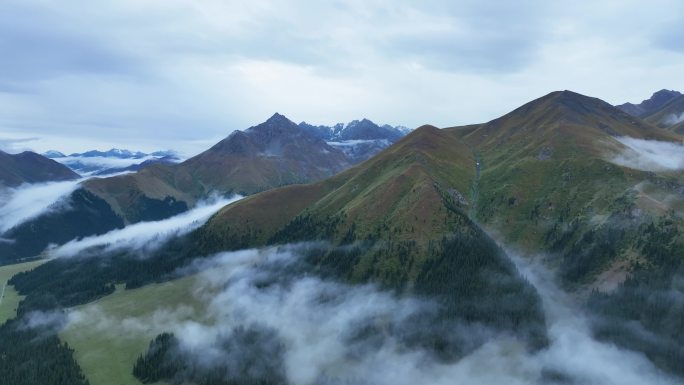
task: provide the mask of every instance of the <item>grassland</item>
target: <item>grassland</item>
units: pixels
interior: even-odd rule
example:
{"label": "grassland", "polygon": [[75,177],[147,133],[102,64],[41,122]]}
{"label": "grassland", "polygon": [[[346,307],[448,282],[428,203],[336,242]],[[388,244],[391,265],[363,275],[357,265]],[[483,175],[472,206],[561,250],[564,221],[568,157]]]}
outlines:
{"label": "grassland", "polygon": [[18,294],[11,285],[7,284],[8,280],[13,276],[18,273],[29,270],[45,262],[45,260],[37,260],[39,261],[34,261],[10,265],[0,266],[0,324],[16,316],[17,306],[23,297]]}
{"label": "grassland", "polygon": [[166,331],[168,317],[181,321],[190,319],[201,320],[204,313],[204,305],[193,294],[195,275],[164,283],[148,285],[134,290],[124,290],[118,287],[116,292],[95,302],[71,309],[70,323],[60,334],[60,338],[76,350],[74,356],[92,385],[136,385],[141,384],[132,374],[132,369],[138,356],[146,350],[150,340],[160,333]]}

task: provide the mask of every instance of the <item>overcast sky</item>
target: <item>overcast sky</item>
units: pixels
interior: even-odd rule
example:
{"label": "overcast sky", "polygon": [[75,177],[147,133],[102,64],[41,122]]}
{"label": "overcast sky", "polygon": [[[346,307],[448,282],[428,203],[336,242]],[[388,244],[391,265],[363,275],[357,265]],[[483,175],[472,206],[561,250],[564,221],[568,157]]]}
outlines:
{"label": "overcast sky", "polygon": [[488,121],[528,101],[554,90],[569,89],[616,103],[642,100],[660,88],[684,90],[684,4],[681,0],[559,1],[402,0],[300,1],[139,0],[99,1],[1,0],[0,5],[0,148],[16,152],[21,149],[75,151],[121,147],[134,150],[179,149],[188,155],[203,150],[232,131],[259,123],[277,111],[294,120],[324,125],[366,117],[377,122],[414,127],[425,123],[446,126]]}

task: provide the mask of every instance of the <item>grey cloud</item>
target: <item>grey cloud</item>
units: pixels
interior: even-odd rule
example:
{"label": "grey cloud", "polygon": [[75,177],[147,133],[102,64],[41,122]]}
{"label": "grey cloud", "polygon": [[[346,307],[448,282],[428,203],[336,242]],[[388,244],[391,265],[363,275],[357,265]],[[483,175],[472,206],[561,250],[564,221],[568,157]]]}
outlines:
{"label": "grey cloud", "polygon": [[[0,62],[0,75],[5,83],[21,89],[23,83],[43,80],[58,76],[73,75],[85,75],[102,73],[115,74],[129,74],[135,72],[135,62],[120,51],[115,50],[111,41],[103,41],[92,35],[86,27],[87,23],[78,23],[78,14],[70,13],[70,20],[64,17],[64,11],[58,12],[50,6],[8,1],[0,5],[0,52],[5,59]],[[65,5],[66,9],[72,12],[77,11]]]}
{"label": "grey cloud", "polygon": [[37,137],[26,137],[22,138],[0,138],[0,150],[10,153],[20,152],[27,148],[22,144],[33,142],[40,139]]}
{"label": "grey cloud", "polygon": [[[488,120],[532,98],[555,89],[576,88],[584,93],[624,100],[624,82],[640,76],[642,88],[676,87],[679,64],[666,57],[658,44],[628,34],[630,22],[642,21],[645,10],[656,20],[667,14],[676,2],[663,0],[652,6],[633,1],[621,5],[586,2],[562,4],[533,0],[513,3],[433,0],[422,2],[377,0],[314,3],[300,0],[285,3],[272,1],[238,2],[172,0],[167,2],[98,2],[10,0],[0,3],[0,54],[7,59],[0,62],[0,123],[3,131],[44,138],[34,146],[43,150],[56,147],[45,143],[59,135],[79,138],[66,151],[82,151],[95,141],[122,146],[133,140],[148,149],[163,140],[163,147],[181,146],[193,141],[224,137],[232,131],[253,125],[276,111],[286,111],[300,120],[347,121],[365,116],[415,127],[428,122],[442,126]],[[646,36],[680,36],[671,19],[661,26],[648,22]]]}
{"label": "grey cloud", "polygon": [[430,12],[431,17],[413,24],[407,19],[406,28],[387,39],[385,46],[393,57],[415,60],[424,65],[441,70],[459,72],[511,73],[527,66],[535,57],[537,52],[550,37],[545,33],[549,26],[542,15],[547,14],[547,3],[536,1],[528,1],[512,3],[500,3],[465,1],[456,2],[429,1],[424,8],[418,7],[417,12],[424,11]]}

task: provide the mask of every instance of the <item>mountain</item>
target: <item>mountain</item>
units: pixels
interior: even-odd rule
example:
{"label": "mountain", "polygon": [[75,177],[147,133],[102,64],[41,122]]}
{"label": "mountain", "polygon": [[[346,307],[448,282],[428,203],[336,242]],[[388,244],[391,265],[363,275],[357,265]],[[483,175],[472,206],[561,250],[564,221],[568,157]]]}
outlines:
{"label": "mountain", "polygon": [[107,151],[103,151],[93,150],[82,153],[74,153],[69,156],[74,157],[105,157],[123,159],[137,159],[142,158],[149,155],[138,151],[132,151],[125,149],[119,149],[113,148]]}
{"label": "mountain", "polygon": [[342,123],[335,124],[334,126],[327,126],[321,125],[315,126],[302,121],[299,126],[314,136],[327,141],[362,140],[379,140],[384,139],[393,142],[397,141],[411,130],[402,126],[378,125],[371,121],[365,118],[361,120],[355,120],[346,124]]}
{"label": "mountain", "polygon": [[642,118],[647,122],[680,134],[684,133],[684,95],[677,91],[667,90],[662,90],[657,92],[650,98],[637,105],[626,103],[617,107],[634,116]]}
{"label": "mountain", "polygon": [[[631,151],[620,141],[625,137],[675,143],[682,142],[679,136],[636,119],[602,100],[567,91],[548,94],[486,124],[440,129],[424,126],[373,158],[345,172],[316,184],[283,187],[255,195],[224,208],[196,233],[197,242],[192,249],[207,252],[297,241],[326,240],[337,246],[357,241],[374,245],[350,255],[331,253],[315,258],[316,263],[353,282],[378,281],[390,287],[423,287],[419,277],[436,276],[437,272],[420,272],[426,267],[450,270],[447,266],[432,263],[435,256],[428,251],[438,238],[459,233],[479,240],[477,223],[500,236],[502,240],[527,252],[547,254],[565,288],[587,300],[587,306],[594,316],[593,330],[601,338],[644,353],[664,369],[677,372],[684,345],[677,324],[664,320],[683,319],[681,298],[666,293],[684,277],[679,271],[684,264],[684,219],[677,213],[684,209],[684,177],[681,173],[643,171],[615,162],[616,155]],[[654,337],[647,340],[632,325],[636,324]],[[394,246],[378,246],[379,240]],[[656,302],[667,298],[661,307]]]}
{"label": "mountain", "polygon": [[682,140],[677,135],[650,125],[625,113],[603,101],[568,91],[553,92],[529,103],[499,118],[485,124],[447,129],[457,135],[477,156],[480,166],[480,175],[475,214],[479,221],[500,231],[513,243],[539,249],[551,246],[554,250],[561,245],[553,245],[554,240],[562,238],[565,230],[570,231],[569,223],[576,217],[588,226],[591,215],[608,215],[615,200],[641,181],[650,179],[648,173],[614,164],[613,159],[627,149],[618,139],[623,137],[674,142]]}
{"label": "mountain", "polygon": [[135,171],[154,163],[176,163],[180,161],[178,154],[173,151],[158,151],[147,154],[142,152],[114,148],[107,151],[102,151],[94,150],[81,153],[73,153],[68,156],[58,151],[51,150],[44,153],[43,155],[53,159],[65,165],[75,171],[83,175],[93,175],[104,176],[122,172]]}
{"label": "mountain", "polygon": [[619,109],[633,116],[644,118],[657,112],[674,99],[683,95],[677,91],[664,89],[654,93],[649,99],[644,100],[638,104],[626,103],[616,106]]}
{"label": "mountain", "polygon": [[657,111],[645,117],[646,121],[663,128],[679,133],[684,133],[682,129],[682,123],[684,123],[684,95],[682,95],[673,99]]}
{"label": "mountain", "polygon": [[[94,178],[83,182],[70,198],[70,210],[38,217],[7,233],[3,237],[18,240],[13,244],[4,244],[2,248],[14,250],[5,252],[11,259],[31,257],[43,250],[49,243],[60,243],[70,239],[94,234],[120,227],[124,224],[163,219],[187,210],[200,200],[208,198],[213,194],[238,194],[247,195],[279,186],[320,180],[350,167],[350,162],[342,151],[329,145],[323,140],[310,135],[284,116],[276,113],[265,122],[243,131],[236,131],[203,153],[178,164],[155,162],[134,173],[104,178]],[[47,231],[43,237],[31,229],[43,228],[42,223],[53,223],[61,217],[66,221],[58,237]],[[83,226],[79,223],[97,222],[98,218],[105,218],[106,222],[96,226]],[[119,155],[125,152],[115,150]],[[85,157],[77,159],[93,159]]]}
{"label": "mountain", "polygon": [[[542,97],[485,124],[440,129],[430,126],[421,126],[375,156],[340,173],[306,184],[293,184],[262,191],[224,207],[199,229],[166,245],[161,251],[145,258],[123,252],[92,251],[92,258],[56,259],[10,281],[25,298],[20,311],[49,310],[86,303],[118,290],[116,284],[125,284],[128,289],[177,277],[177,272],[198,267],[197,256],[261,246],[295,244],[307,249],[302,258],[273,278],[257,274],[254,284],[243,288],[272,292],[273,287],[291,286],[289,270],[352,284],[370,283],[398,295],[411,294],[436,304],[436,312],[410,320],[414,328],[396,331],[382,316],[361,325],[361,335],[393,334],[404,353],[417,346],[443,362],[451,362],[467,355],[501,332],[526,343],[532,352],[547,344],[545,319],[537,291],[524,279],[493,237],[530,255],[541,254],[577,304],[590,312],[589,322],[595,337],[644,354],[658,367],[683,376],[684,340],[681,321],[684,317],[684,175],[679,168],[643,169],[641,162],[624,162],[625,157],[637,157],[634,140],[667,149],[682,141],[680,136],[630,115],[598,99],[561,90]],[[299,150],[316,141],[326,143],[278,115],[274,120],[230,136],[197,159],[193,165],[152,166],[133,176],[102,179],[117,189],[117,199],[146,197],[148,203],[186,185],[218,185],[208,168],[229,170],[245,158],[261,166],[259,175],[269,175],[268,160],[280,153],[279,162],[291,168],[304,161],[283,149]],[[581,383],[552,367],[542,367],[539,383]],[[466,338],[453,331],[465,325],[477,325],[477,330]],[[326,294],[312,301],[326,303],[339,301],[335,296]],[[192,200],[203,191],[190,188],[183,192]],[[507,343],[503,354],[524,354]],[[161,368],[140,358],[150,373]],[[233,160],[228,166],[219,162],[227,152]],[[283,131],[296,139],[291,143],[282,138]],[[177,179],[186,166],[188,179]],[[659,153],[649,146],[645,152],[651,156]]]}
{"label": "mountain", "polygon": [[[594,333],[600,338],[646,354],[657,366],[684,375],[680,364],[684,356],[684,341],[673,319],[684,319],[682,296],[671,296],[671,291],[682,278],[681,269],[684,264],[684,196],[684,177],[681,170],[640,171],[638,162],[617,162],[615,157],[634,157],[636,152],[621,142],[620,137],[649,139],[648,145],[665,148],[681,141],[681,137],[632,117],[600,100],[566,91],[551,93],[485,125],[449,128],[473,149],[480,164],[480,177],[475,187],[473,217],[508,243],[527,252],[547,254],[550,265],[557,266],[558,276],[567,290],[574,291],[591,312]],[[647,154],[657,154],[659,150],[648,147]]]}
{"label": "mountain", "polygon": [[135,174],[88,181],[85,188],[108,201],[117,212],[130,223],[144,219],[139,214],[150,199],[157,200],[172,199],[185,202],[189,206],[213,193],[247,195],[274,187],[317,180],[330,176],[349,167],[349,163],[343,152],[308,134],[284,116],[276,113],[265,122],[244,131],[236,131],[206,151],[177,165],[153,165]]}
{"label": "mountain", "polygon": [[[501,333],[515,336],[531,350],[542,348],[546,343],[545,321],[538,294],[521,275],[503,250],[468,217],[469,191],[477,176],[475,159],[469,148],[453,133],[430,126],[417,129],[375,157],[343,172],[318,182],[286,186],[255,194],[223,209],[198,231],[171,243],[157,254],[142,259],[137,256],[93,251],[97,257],[55,261],[18,284],[23,288],[29,280],[41,287],[31,293],[26,306],[44,306],[42,295],[56,296],[55,291],[45,292],[44,287],[59,290],[59,297],[87,301],[112,287],[112,283],[124,283],[130,288],[160,279],[189,264],[199,255],[210,255],[215,252],[270,245],[314,242],[299,267],[307,275],[317,275],[351,283],[372,283],[397,293],[412,294],[435,303],[435,310],[421,319],[412,320],[411,330],[396,331],[404,347],[425,349],[446,362],[459,359]],[[452,331],[464,324],[473,325],[478,332],[471,335],[461,335]],[[63,269],[58,275],[53,269]]]}
{"label": "mountain", "polygon": [[55,150],[50,150],[42,154],[44,156],[51,159],[58,158],[66,157],[67,156],[63,153]]}
{"label": "mountain", "polygon": [[324,140],[330,145],[340,149],[345,153],[352,163],[356,164],[370,158],[395,142],[408,133],[411,130],[402,126],[378,125],[367,119],[355,120],[347,124],[339,123],[333,126],[314,126],[304,122],[299,124],[300,128],[306,131],[312,135]]}
{"label": "mountain", "polygon": [[13,155],[0,151],[0,187],[15,187],[24,183],[38,183],[42,182],[71,180],[79,178],[79,175],[57,162],[35,153],[28,151]]}
{"label": "mountain", "polygon": [[[472,201],[471,190],[477,178],[475,157],[470,149],[455,133],[429,126],[422,126],[376,156],[342,173],[317,183],[284,187],[257,194],[225,207],[194,235],[196,242],[191,250],[207,254],[218,251],[275,244],[320,240],[346,249],[317,253],[313,263],[323,271],[352,282],[376,282],[386,287],[404,290],[411,288],[417,293],[443,299],[451,312],[500,330],[513,330],[533,346],[544,345],[543,319],[536,300],[502,251],[496,251],[495,243],[467,216]],[[490,281],[484,272],[487,265],[501,274],[502,281]],[[502,297],[496,298],[502,291],[516,297],[515,301],[503,303]],[[471,301],[480,301],[481,307],[475,311]],[[480,287],[476,294],[463,287]],[[511,286],[504,289],[504,283],[508,278]]]}

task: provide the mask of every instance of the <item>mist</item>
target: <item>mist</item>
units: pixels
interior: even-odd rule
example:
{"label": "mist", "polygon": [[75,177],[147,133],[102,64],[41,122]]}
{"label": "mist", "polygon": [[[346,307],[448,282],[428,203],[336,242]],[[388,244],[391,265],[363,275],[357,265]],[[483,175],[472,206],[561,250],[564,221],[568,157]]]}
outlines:
{"label": "mist", "polygon": [[54,182],[35,184],[25,184],[15,188],[0,190],[0,234],[1,234],[27,221],[35,218],[45,213],[54,212],[68,208],[68,202],[66,198],[74,191],[78,188],[79,184],[82,180],[72,181]]}
{"label": "mist", "polygon": [[178,338],[180,349],[202,367],[222,364],[254,352],[227,351],[221,343],[245,328],[267,330],[275,346],[283,346],[282,365],[287,382],[291,384],[456,384],[576,384],[599,385],[673,384],[680,383],[659,372],[644,356],[593,339],[586,319],[576,301],[556,286],[552,274],[537,261],[513,255],[513,259],[523,275],[536,287],[542,297],[547,320],[550,346],[532,354],[514,336],[493,333],[476,325],[454,325],[451,333],[462,336],[486,334],[490,340],[457,362],[445,362],[436,358],[432,352],[406,344],[403,337],[417,328],[429,328],[436,304],[426,300],[384,291],[373,285],[351,285],[296,272],[301,260],[301,245],[223,253],[197,263],[179,273],[196,273],[192,295],[204,305],[200,314],[187,306],[157,309],[151,315],[121,319],[95,306],[70,312],[67,328],[95,327],[99,332],[132,338],[143,336],[149,339],[160,332],[171,332]]}
{"label": "mist", "polygon": [[672,114],[668,115],[664,121],[664,123],[671,126],[684,122],[684,112],[683,112],[678,115],[676,114]]}
{"label": "mist", "polygon": [[125,249],[142,253],[147,253],[155,250],[171,238],[186,234],[202,225],[215,213],[223,207],[242,198],[242,196],[235,196],[231,198],[214,198],[200,202],[191,210],[163,220],[157,221],[142,222],[126,226],[122,229],[113,230],[102,235],[92,236],[74,240],[60,246],[54,247],[49,250],[49,255],[56,257],[74,257],[84,250],[96,247],[100,247],[107,251],[121,250]]}
{"label": "mist", "polygon": [[684,145],[678,143],[650,140],[646,140],[627,137],[616,137],[617,140],[626,147],[623,151],[612,158],[612,162],[619,165],[643,171],[656,171],[679,170],[684,169]]}

